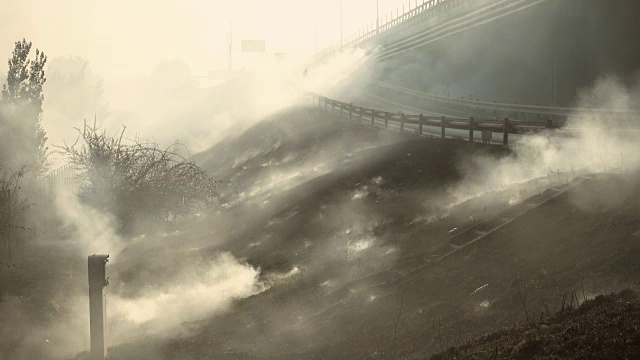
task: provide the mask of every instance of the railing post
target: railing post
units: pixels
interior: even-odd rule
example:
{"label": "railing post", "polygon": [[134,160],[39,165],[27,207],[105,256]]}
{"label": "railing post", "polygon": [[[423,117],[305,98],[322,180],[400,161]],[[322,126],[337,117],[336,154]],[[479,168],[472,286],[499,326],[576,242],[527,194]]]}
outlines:
{"label": "railing post", "polygon": [[503,145],[506,146],[508,145],[509,125],[509,118],[505,118],[503,124]]}
{"label": "railing post", "polygon": [[400,132],[402,132],[404,131],[405,115],[404,113],[400,112],[401,116],[400,117]]}
{"label": "railing post", "polygon": [[445,134],[446,124],[446,118],[447,117],[443,116],[441,118],[441,138],[444,139],[446,138]]}
{"label": "railing post", "polygon": [[474,141],[474,117],[470,117],[469,122],[469,141],[472,142]]}
{"label": "railing post", "polygon": [[385,120],[384,124],[385,128],[388,128],[388,121],[389,123],[390,114],[387,112],[385,112]]}
{"label": "railing post", "polygon": [[422,135],[423,133],[423,114],[420,114],[419,117],[419,135]]}

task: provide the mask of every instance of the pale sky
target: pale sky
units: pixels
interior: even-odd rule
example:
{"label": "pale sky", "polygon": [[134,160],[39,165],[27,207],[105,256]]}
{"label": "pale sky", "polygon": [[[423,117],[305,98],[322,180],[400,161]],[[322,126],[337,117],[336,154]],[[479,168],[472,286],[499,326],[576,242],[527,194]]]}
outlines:
{"label": "pale sky", "polygon": [[[208,71],[227,66],[227,43],[231,24],[234,48],[238,50],[240,39],[265,39],[268,53],[279,52],[305,54],[313,54],[316,38],[318,50],[340,41],[340,0],[248,0],[240,1],[194,0],[4,0],[0,14],[0,60],[2,65],[9,57],[15,41],[24,37],[46,53],[50,59],[60,56],[80,56],[89,59],[93,68],[104,75],[126,76],[151,73],[159,61],[181,59],[190,65],[193,75],[206,75]],[[346,37],[367,26],[375,23],[376,11],[376,0],[342,0],[343,33]],[[409,1],[391,0],[379,0],[380,15],[382,19],[397,8],[409,7]],[[415,6],[417,0],[412,0],[411,7]],[[0,72],[7,72],[2,66]]]}

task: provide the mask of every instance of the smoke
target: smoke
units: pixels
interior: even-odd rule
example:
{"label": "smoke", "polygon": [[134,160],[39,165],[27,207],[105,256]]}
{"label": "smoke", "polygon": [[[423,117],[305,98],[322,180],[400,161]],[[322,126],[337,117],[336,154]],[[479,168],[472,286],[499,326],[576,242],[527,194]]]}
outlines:
{"label": "smoke", "polygon": [[221,253],[208,260],[203,260],[186,267],[174,269],[177,273],[169,283],[163,283],[160,288],[146,291],[141,294],[131,297],[108,290],[108,299],[107,311],[109,320],[107,325],[110,344],[116,345],[148,336],[160,336],[165,337],[189,334],[189,323],[204,319],[214,314],[228,310],[234,301],[262,292],[266,288],[259,280],[260,270],[241,262],[229,253]]}
{"label": "smoke", "polygon": [[41,245],[46,246],[55,246],[63,250],[68,254],[73,254],[77,256],[85,256],[93,254],[110,254],[117,257],[125,247],[125,241],[115,230],[116,219],[110,214],[103,213],[88,205],[84,204],[75,192],[60,186],[56,191],[55,203],[56,213],[61,222],[63,238],[56,242],[49,242]]}
{"label": "smoke", "polygon": [[[637,141],[635,137],[640,130],[639,126],[640,116],[637,111],[640,92],[638,86],[626,87],[617,78],[607,77],[597,82],[593,88],[584,91],[579,95],[578,108],[606,109],[606,111],[589,113],[577,112],[569,117],[564,129],[520,137],[512,147],[513,153],[509,156],[497,160],[489,157],[476,156],[469,159],[461,159],[459,169],[464,175],[464,180],[449,188],[456,204],[498,189],[504,189],[512,185],[533,181],[540,181],[544,184],[555,183],[568,183],[578,176],[586,174],[624,174],[638,170],[640,163],[640,155],[637,150]],[[612,112],[632,112],[631,115],[617,116]]]}

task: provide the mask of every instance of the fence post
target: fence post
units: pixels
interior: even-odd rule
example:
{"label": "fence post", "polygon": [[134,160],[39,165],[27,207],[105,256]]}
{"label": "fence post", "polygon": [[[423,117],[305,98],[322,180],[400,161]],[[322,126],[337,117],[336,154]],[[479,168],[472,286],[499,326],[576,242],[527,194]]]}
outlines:
{"label": "fence post", "polygon": [[419,117],[419,135],[422,135],[423,133],[423,114],[420,114]]}
{"label": "fence post", "polygon": [[8,219],[7,228],[7,234],[6,232],[7,240],[7,251],[8,260],[11,261],[13,260],[12,241],[12,236],[11,213],[11,191],[9,188],[7,191],[7,221]]}
{"label": "fence post", "polygon": [[7,190],[0,194],[0,199],[5,198],[3,199],[5,202],[3,211],[0,211],[0,221],[3,228],[0,228],[0,260],[6,257],[7,261],[12,261],[11,248],[11,192],[8,188]]}
{"label": "fence post", "polygon": [[388,112],[385,112],[385,122],[384,124],[385,128],[388,128],[388,123],[390,115]]}
{"label": "fence post", "polygon": [[505,118],[503,124],[503,145],[506,146],[508,145],[509,125],[509,118]]}
{"label": "fence post", "polygon": [[446,124],[446,120],[445,116],[442,116],[441,119],[441,138],[444,139],[446,138],[445,134]]}
{"label": "fence post", "polygon": [[474,117],[470,117],[469,122],[469,141],[472,142],[474,141]]}
{"label": "fence post", "polygon": [[402,132],[404,131],[405,115],[404,113],[400,112],[401,116],[400,117],[400,132]]}

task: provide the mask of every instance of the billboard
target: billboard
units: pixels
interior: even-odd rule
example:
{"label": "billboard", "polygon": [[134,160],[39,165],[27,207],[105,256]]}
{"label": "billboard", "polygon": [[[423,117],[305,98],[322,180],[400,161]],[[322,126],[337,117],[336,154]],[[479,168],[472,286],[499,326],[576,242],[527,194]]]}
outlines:
{"label": "billboard", "polygon": [[241,43],[241,51],[244,52],[265,52],[265,48],[266,48],[264,40],[242,40]]}

